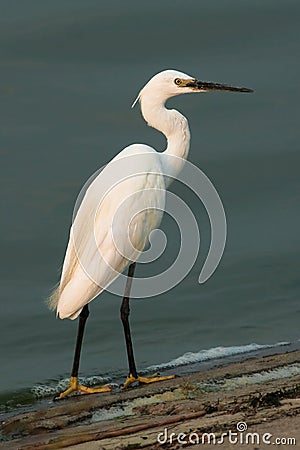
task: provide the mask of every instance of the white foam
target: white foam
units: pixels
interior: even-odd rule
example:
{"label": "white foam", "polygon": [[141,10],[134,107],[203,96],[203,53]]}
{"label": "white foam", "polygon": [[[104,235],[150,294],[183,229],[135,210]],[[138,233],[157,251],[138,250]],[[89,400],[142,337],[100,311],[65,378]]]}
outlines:
{"label": "white foam", "polygon": [[229,390],[233,388],[242,387],[249,385],[257,384],[261,384],[276,380],[288,378],[300,375],[300,364],[293,364],[271,369],[266,371],[256,372],[248,375],[244,375],[227,379],[217,380],[210,380],[209,382],[205,382],[197,383],[197,387],[202,390],[207,391]]}
{"label": "white foam", "polygon": [[[267,344],[258,344],[254,343],[242,346],[218,347],[197,352],[188,352],[171,361],[148,367],[145,371],[154,371],[176,367],[205,361],[223,358],[241,354],[249,353],[258,350],[278,347],[281,346],[289,345],[289,342],[277,342],[279,343],[269,345]],[[52,396],[67,389],[69,386],[69,378],[58,381],[52,381],[47,384],[39,384],[34,386],[31,391],[34,396],[39,399]],[[101,385],[110,383],[111,378],[98,376],[94,376],[90,377],[79,378],[80,384],[91,386]]]}
{"label": "white foam", "polygon": [[158,365],[152,365],[146,369],[150,371],[154,370],[171,368],[190,364],[200,362],[217,359],[236,355],[241,354],[249,353],[258,350],[288,345],[291,344],[288,342],[278,342],[278,343],[269,345],[267,344],[258,344],[254,343],[242,346],[218,347],[206,350],[202,350],[196,353],[188,352],[177,358],[168,362],[162,363]]}
{"label": "white foam", "polygon": [[[66,390],[69,386],[69,378],[67,378],[56,382],[50,382],[48,385],[42,384],[35,385],[31,390],[32,394],[37,398],[42,398],[57,394]],[[95,376],[89,377],[79,377],[79,383],[83,385],[89,386],[93,386],[106,384],[111,380],[107,377]]]}

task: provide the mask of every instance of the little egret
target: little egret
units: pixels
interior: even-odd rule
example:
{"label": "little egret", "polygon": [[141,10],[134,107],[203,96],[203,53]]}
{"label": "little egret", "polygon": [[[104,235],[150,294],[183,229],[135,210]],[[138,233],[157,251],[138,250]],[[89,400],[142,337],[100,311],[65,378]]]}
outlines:
{"label": "little egret", "polygon": [[[80,385],[78,381],[79,362],[85,325],[89,314],[88,303],[104,290],[129,266],[126,285],[120,313],[124,330],[129,370],[129,374],[123,386],[125,388],[136,382],[149,383],[173,378],[173,376],[164,376],[142,377],[138,375],[135,363],[129,323],[129,301],[131,286],[137,259],[145,247],[150,233],[159,226],[162,217],[161,208],[164,192],[170,181],[162,175],[171,171],[173,178],[181,171],[188,154],[190,142],[190,133],[187,119],[176,110],[166,109],[165,102],[170,98],[181,94],[214,91],[253,92],[251,89],[210,82],[200,81],[184,73],[173,70],[166,70],[154,75],[142,89],[133,105],[139,100],[143,117],[149,125],[163,133],[167,140],[167,149],[160,153],[145,144],[134,144],[127,147],[118,154],[93,181],[86,191],[71,227],[69,240],[63,265],[60,283],[50,299],[50,308],[56,311],[59,318],[79,319],[77,338],[69,388],[57,396],[56,400],[64,398],[72,392],[77,391],[88,393],[111,391],[110,385],[92,388]],[[126,168],[131,157],[138,159],[140,155],[144,156],[137,169],[138,175],[120,180],[119,184],[112,180],[113,188],[101,203],[102,192],[97,192],[97,186],[101,186],[100,179],[116,161]],[[127,205],[117,217],[116,214],[119,207],[128,198]],[[87,218],[94,214],[92,231],[87,225]],[[98,266],[91,277],[91,271],[86,266]],[[97,242],[96,250],[90,243],[94,238]],[[113,226],[117,236],[118,246],[112,232]],[[139,214],[134,215],[134,210],[140,210]],[[81,254],[76,246],[81,247]],[[77,237],[74,239],[75,227]]]}

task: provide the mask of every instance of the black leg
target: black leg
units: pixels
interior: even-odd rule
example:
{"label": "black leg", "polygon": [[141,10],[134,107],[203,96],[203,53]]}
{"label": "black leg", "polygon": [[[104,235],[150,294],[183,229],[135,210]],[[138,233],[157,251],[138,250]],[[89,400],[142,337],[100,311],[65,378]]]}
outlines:
{"label": "black leg", "polygon": [[134,376],[132,377],[137,378],[137,373],[134,356],[129,320],[129,315],[130,311],[129,302],[130,292],[136,263],[132,263],[129,267],[128,272],[128,276],[125,289],[123,300],[121,305],[120,314],[124,330],[125,338],[127,353],[129,368],[129,376]]}
{"label": "black leg", "polygon": [[77,378],[78,376],[79,367],[81,351],[84,332],[87,319],[89,315],[89,309],[87,303],[83,308],[80,314],[79,319],[78,330],[76,344],[73,363],[72,371],[71,376]]}
{"label": "black leg", "polygon": [[53,400],[56,401],[64,398],[74,391],[79,390],[78,377],[79,364],[83,338],[86,321],[89,315],[89,310],[88,305],[85,305],[82,310],[79,316],[79,320],[77,336],[75,349],[73,363],[70,381],[70,387],[63,392],[57,395],[55,395]]}
{"label": "black leg", "polygon": [[124,330],[126,345],[129,367],[129,374],[125,382],[122,386],[122,389],[126,389],[131,385],[137,382],[145,384],[173,379],[175,375],[161,376],[156,375],[149,377],[142,377],[138,375],[135,363],[134,356],[130,327],[129,322],[129,312],[130,314],[129,302],[130,292],[136,263],[132,263],[129,267],[128,272],[128,276],[123,299],[120,312]]}
{"label": "black leg", "polygon": [[83,386],[78,383],[78,376],[80,357],[81,351],[84,332],[87,319],[89,315],[89,310],[88,305],[85,305],[82,310],[79,316],[79,321],[77,337],[74,356],[72,371],[70,381],[70,387],[63,392],[59,394],[54,397],[54,401],[62,399],[66,397],[70,394],[76,391],[87,393],[100,393],[112,391],[110,386],[92,387]]}

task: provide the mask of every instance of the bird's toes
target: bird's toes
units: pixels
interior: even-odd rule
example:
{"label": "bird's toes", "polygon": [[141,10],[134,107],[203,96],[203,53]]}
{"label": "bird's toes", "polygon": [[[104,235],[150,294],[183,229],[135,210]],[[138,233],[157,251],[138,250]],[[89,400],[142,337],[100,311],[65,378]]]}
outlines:
{"label": "bird's toes", "polygon": [[65,397],[61,397],[61,393],[56,394],[53,398],[53,402],[59,401],[60,400],[64,398]]}

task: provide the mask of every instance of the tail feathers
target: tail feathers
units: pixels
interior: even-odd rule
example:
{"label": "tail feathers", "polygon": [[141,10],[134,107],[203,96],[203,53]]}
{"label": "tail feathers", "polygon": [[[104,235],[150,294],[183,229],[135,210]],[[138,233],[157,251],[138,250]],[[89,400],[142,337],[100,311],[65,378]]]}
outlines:
{"label": "tail feathers", "polygon": [[53,311],[57,309],[58,303],[60,296],[60,288],[58,284],[54,289],[51,295],[48,300],[48,305],[49,309]]}
{"label": "tail feathers", "polygon": [[54,290],[50,297],[48,299],[48,306],[50,310],[55,311],[56,309],[56,316],[60,318],[65,318],[67,317],[72,320],[76,319],[80,313],[82,309],[82,308],[79,309],[73,313],[65,316],[58,310],[58,305],[61,295],[60,288],[59,284]]}
{"label": "tail feathers", "polygon": [[57,316],[61,319],[68,318],[72,320],[76,319],[80,313],[83,307],[98,295],[102,290],[98,285],[94,283],[86,276],[84,277],[74,277],[64,288],[58,295],[57,312]]}
{"label": "tail feathers", "polygon": [[49,309],[53,311],[56,311],[56,314],[57,318],[62,318],[60,319],[68,318],[72,320],[76,319],[79,315],[82,309],[82,307],[75,311],[76,312],[64,314],[61,307],[59,308],[58,306],[61,295],[60,286],[58,285],[54,290],[50,297],[49,297],[47,302],[48,304]]}

